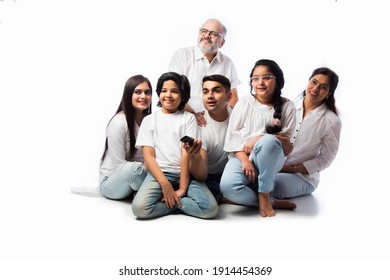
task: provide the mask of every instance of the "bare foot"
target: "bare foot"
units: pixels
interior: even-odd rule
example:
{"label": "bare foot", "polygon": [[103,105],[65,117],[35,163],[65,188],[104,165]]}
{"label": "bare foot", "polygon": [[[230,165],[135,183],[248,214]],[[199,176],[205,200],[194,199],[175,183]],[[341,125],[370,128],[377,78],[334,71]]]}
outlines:
{"label": "bare foot", "polygon": [[273,205],[274,209],[280,209],[295,210],[297,206],[296,205],[295,203],[289,200],[282,200],[273,198]]}
{"label": "bare foot", "polygon": [[276,215],[275,211],[274,211],[270,200],[269,193],[259,193],[259,214],[263,217],[271,217]]}

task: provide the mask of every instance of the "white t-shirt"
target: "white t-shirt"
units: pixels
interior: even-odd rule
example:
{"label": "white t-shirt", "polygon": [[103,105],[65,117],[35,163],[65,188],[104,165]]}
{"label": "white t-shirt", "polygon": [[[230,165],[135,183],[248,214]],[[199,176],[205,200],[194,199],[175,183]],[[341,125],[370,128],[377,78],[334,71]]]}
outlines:
{"label": "white t-shirt", "polygon": [[182,143],[179,141],[183,136],[187,135],[194,138],[199,138],[198,126],[194,115],[185,111],[178,111],[172,114],[166,114],[159,110],[144,118],[139,131],[136,143],[136,147],[141,149],[141,147],[146,146],[153,147],[155,150],[155,154],[156,160],[163,172],[168,172],[177,174],[180,173],[181,147]]}
{"label": "white t-shirt", "polygon": [[[225,166],[228,160],[229,153],[223,150],[224,146],[226,133],[229,121],[229,116],[225,121],[221,122],[216,121],[211,118],[207,110],[206,109],[204,117],[205,117],[207,123],[206,127],[202,126],[200,130],[202,142],[202,148],[207,151],[208,165],[208,174],[222,174]],[[230,110],[229,115],[230,117]]]}
{"label": "white t-shirt", "polygon": [[[274,108],[260,103],[251,95],[247,95],[240,99],[236,104],[232,112],[229,123],[226,135],[224,150],[228,152],[243,151],[243,145],[249,140],[254,137],[266,134],[265,128],[267,124],[269,124],[272,120],[274,112]],[[282,107],[282,117],[281,122],[283,127],[281,132],[291,136],[295,127],[295,107],[293,101],[287,100]]]}
{"label": "white t-shirt", "polygon": [[[108,147],[106,155],[104,160],[101,165],[99,169],[99,183],[106,176],[110,176],[114,171],[123,165],[126,161],[126,155],[129,151],[130,147],[130,140],[129,140],[127,123],[125,115],[123,112],[120,112],[114,116],[109,123],[106,129],[106,135],[108,142]],[[144,162],[142,151],[138,149],[135,154],[133,161]],[[134,127],[135,131],[135,137],[137,137],[138,132],[139,128],[136,122]]]}
{"label": "white t-shirt", "polygon": [[310,175],[296,173],[310,183],[316,188],[318,186],[320,178],[320,172],[331,165],[336,156],[339,146],[339,142],[341,130],[341,122],[338,116],[335,114],[323,104],[311,111],[303,119],[303,100],[297,100],[295,103],[296,109],[296,127],[291,139],[294,146],[293,150],[287,157],[285,164],[291,165],[303,163]]}
{"label": "white t-shirt", "polygon": [[219,51],[210,64],[208,60],[197,45],[192,47],[182,48],[175,52],[169,64],[169,70],[186,76],[189,80],[191,85],[191,97],[188,103],[194,110],[196,112],[205,111],[202,99],[202,80],[205,75],[220,74],[226,76],[230,81],[232,89],[236,88],[241,82],[238,77],[235,67],[231,59]]}

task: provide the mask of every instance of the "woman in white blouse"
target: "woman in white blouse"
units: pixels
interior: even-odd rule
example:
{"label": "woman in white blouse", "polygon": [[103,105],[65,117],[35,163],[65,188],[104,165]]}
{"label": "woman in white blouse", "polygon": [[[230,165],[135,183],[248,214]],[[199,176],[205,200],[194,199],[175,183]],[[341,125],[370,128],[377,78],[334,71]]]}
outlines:
{"label": "woman in white blouse", "polygon": [[275,182],[275,187],[271,194],[277,198],[289,198],[311,194],[318,187],[320,176],[320,172],[331,165],[336,156],[339,146],[339,141],[341,129],[341,122],[336,108],[334,94],[337,87],[339,78],[335,72],[328,68],[323,67],[314,70],[310,78],[307,86],[301,97],[295,103],[297,109],[296,114],[296,128],[291,139],[294,147],[292,152],[288,156],[280,173],[276,175]]}
{"label": "woman in white blouse", "polygon": [[122,99],[116,112],[109,122],[106,129],[106,139],[104,152],[101,159],[101,164],[99,169],[100,179],[100,193],[110,199],[123,199],[131,195],[138,190],[144,179],[147,173],[144,163],[143,155],[141,150],[135,148],[135,144],[140,125],[145,116],[150,114],[151,110],[151,103],[152,87],[149,79],[141,75],[136,75],[129,78],[125,84]]}
{"label": "woman in white blouse", "polygon": [[254,93],[243,97],[237,103],[232,111],[226,135],[224,150],[230,153],[229,160],[225,167],[220,184],[223,197],[233,203],[259,208],[259,214],[264,217],[275,216],[274,208],[296,209],[294,202],[273,200],[270,194],[274,186],[275,175],[282,167],[286,156],[292,149],[289,137],[293,132],[295,127],[295,108],[293,102],[281,96],[281,91],[284,85],[284,74],[276,62],[267,59],[263,59],[256,62],[250,74],[251,81],[250,86]]}

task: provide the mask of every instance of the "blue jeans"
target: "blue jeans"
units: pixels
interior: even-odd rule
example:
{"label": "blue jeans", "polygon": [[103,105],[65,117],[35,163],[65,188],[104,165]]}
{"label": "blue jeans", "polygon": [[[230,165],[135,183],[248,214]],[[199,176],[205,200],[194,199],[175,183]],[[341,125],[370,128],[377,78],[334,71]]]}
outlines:
{"label": "blue jeans", "polygon": [[[172,208],[168,208],[165,203],[160,201],[163,195],[162,190],[160,185],[150,172],[149,172],[132,203],[132,211],[135,216],[141,219],[153,218],[162,216],[179,211],[191,216],[207,219],[216,217],[218,210],[218,205],[212,194],[204,183],[195,180],[191,180],[186,195],[180,199],[182,207],[175,206]],[[164,174],[169,181],[173,186],[176,191],[179,186],[180,174],[174,174],[165,172]]]}
{"label": "blue jeans", "polygon": [[254,183],[250,183],[246,175],[242,171],[242,165],[240,160],[235,157],[231,157],[226,165],[222,176],[220,185],[223,196],[228,199],[236,203],[254,207],[258,207],[259,203],[258,198],[258,193],[270,193],[274,187],[275,174],[282,168],[285,158],[281,143],[276,137],[268,134],[265,134],[255,145],[252,154],[252,162],[258,173],[258,180]]}
{"label": "blue jeans", "polygon": [[147,171],[144,166],[142,162],[126,162],[119,168],[112,173],[109,177],[105,177],[102,181],[100,185],[100,190],[103,195],[107,198],[112,199],[123,199],[129,196],[139,189],[147,173]]}
{"label": "blue jeans", "polygon": [[217,202],[219,201],[221,197],[220,182],[222,174],[208,174],[208,176],[205,182],[207,186],[215,198]]}
{"label": "blue jeans", "polygon": [[311,184],[299,176],[295,174],[291,173],[277,173],[275,179],[275,187],[271,194],[274,197],[279,199],[290,198],[307,195],[311,194],[315,189],[312,184]]}

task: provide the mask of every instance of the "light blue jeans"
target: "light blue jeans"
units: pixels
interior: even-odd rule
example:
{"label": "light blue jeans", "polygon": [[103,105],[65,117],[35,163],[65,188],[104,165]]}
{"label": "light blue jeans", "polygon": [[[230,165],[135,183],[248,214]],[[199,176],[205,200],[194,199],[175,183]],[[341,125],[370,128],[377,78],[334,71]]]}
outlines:
{"label": "light blue jeans", "polygon": [[258,198],[258,193],[270,193],[274,187],[275,174],[282,169],[285,158],[280,140],[274,136],[266,134],[256,143],[252,152],[252,162],[258,173],[258,180],[254,183],[250,183],[246,175],[242,171],[242,165],[240,160],[235,157],[231,157],[226,165],[221,179],[220,186],[223,197],[224,197],[236,203],[254,207],[258,207],[259,203]]}
{"label": "light blue jeans", "polygon": [[100,185],[100,190],[103,195],[107,198],[116,200],[125,198],[129,196],[139,189],[143,181],[147,174],[147,170],[145,168],[143,163],[139,162],[126,162],[119,168],[112,173],[109,177],[105,177],[102,181]]}
{"label": "light blue jeans", "polygon": [[[177,206],[172,208],[168,208],[165,203],[161,202],[162,194],[162,190],[160,185],[150,172],[149,172],[132,203],[132,211],[135,216],[141,219],[145,219],[163,216],[175,212],[182,212],[188,215],[200,218],[208,219],[213,218],[218,214],[218,205],[213,195],[204,183],[195,180],[191,180],[186,195],[180,199],[182,205],[181,209]],[[165,173],[164,174],[171,183],[176,191],[179,186],[180,174]]]}
{"label": "light blue jeans", "polygon": [[300,196],[310,195],[315,189],[312,184],[311,184],[299,176],[295,174],[291,173],[277,173],[275,179],[275,186],[272,192],[272,196],[278,199],[292,198]]}

